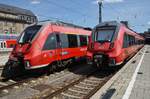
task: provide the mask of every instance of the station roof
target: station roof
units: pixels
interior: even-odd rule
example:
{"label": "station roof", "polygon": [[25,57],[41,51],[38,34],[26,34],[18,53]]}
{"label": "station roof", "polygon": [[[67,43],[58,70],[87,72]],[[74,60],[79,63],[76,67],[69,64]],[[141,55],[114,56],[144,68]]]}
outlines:
{"label": "station roof", "polygon": [[17,7],[16,7],[9,5],[4,4],[0,4],[0,12],[8,13],[18,15],[18,14],[32,16],[36,16],[29,10],[24,9]]}

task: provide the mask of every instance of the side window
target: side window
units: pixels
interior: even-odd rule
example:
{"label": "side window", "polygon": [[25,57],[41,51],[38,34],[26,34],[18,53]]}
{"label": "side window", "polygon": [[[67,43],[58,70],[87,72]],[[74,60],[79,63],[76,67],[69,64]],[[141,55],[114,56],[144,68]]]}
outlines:
{"label": "side window", "polygon": [[69,47],[70,48],[78,47],[78,43],[77,36],[78,35],[68,34]]}
{"label": "side window", "polygon": [[3,44],[4,43],[0,42],[1,44],[1,48],[3,48]]}
{"label": "side window", "polygon": [[7,43],[3,42],[3,47],[6,48],[6,44]]}
{"label": "side window", "polygon": [[132,36],[128,35],[128,43],[130,47],[131,45],[131,37]]}
{"label": "side window", "polygon": [[57,45],[56,35],[54,34],[49,34],[46,40],[44,45],[43,50],[49,50],[56,49]]}
{"label": "side window", "polygon": [[123,42],[123,48],[127,48],[129,45],[129,40],[128,42],[129,39],[127,34],[125,32]]}
{"label": "side window", "polygon": [[128,39],[129,45],[130,46],[132,46],[132,36],[130,35],[128,35],[129,41]]}
{"label": "side window", "polygon": [[80,46],[86,46],[87,44],[87,36],[81,35],[79,36],[80,40]]}
{"label": "side window", "polygon": [[63,48],[67,48],[68,46],[68,38],[67,34],[59,34],[60,41],[61,43],[61,47]]}

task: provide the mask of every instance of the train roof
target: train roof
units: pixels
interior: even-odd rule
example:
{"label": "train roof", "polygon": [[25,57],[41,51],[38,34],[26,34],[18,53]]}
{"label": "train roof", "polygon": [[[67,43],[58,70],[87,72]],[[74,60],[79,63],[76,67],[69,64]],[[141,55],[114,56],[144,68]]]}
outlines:
{"label": "train roof", "polygon": [[118,27],[122,25],[129,29],[130,30],[136,33],[137,33],[137,32],[128,27],[126,24],[120,22],[114,21],[105,21],[107,22],[103,22],[95,26],[95,28],[99,27],[108,26],[118,26]]}
{"label": "train roof", "polygon": [[40,21],[36,24],[40,25],[49,24],[61,26],[68,27],[79,28],[91,31],[92,29],[93,28],[80,26],[74,24],[61,21],[55,20],[57,21],[51,20],[43,20],[45,21]]}
{"label": "train roof", "polygon": [[9,5],[4,4],[0,4],[0,12],[10,13],[13,14],[17,15],[20,14],[24,15],[35,16],[30,10],[23,9],[18,7],[16,7]]}
{"label": "train roof", "polygon": [[99,24],[95,26],[95,28],[99,27],[108,26],[117,26],[122,24],[116,21],[107,21],[105,22],[99,23]]}
{"label": "train roof", "polygon": [[137,35],[139,35],[137,36],[143,39],[145,38],[140,35],[135,31],[130,28],[125,24],[120,22],[114,21],[107,21],[105,22],[100,23],[94,27],[94,31],[95,30],[99,27],[112,26],[116,26],[118,28],[121,26],[125,26],[129,31],[133,32]]}

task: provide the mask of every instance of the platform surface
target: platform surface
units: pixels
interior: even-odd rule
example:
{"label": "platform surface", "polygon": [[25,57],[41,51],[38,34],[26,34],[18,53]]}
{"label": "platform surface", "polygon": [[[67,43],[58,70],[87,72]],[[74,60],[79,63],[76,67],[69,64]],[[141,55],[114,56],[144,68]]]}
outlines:
{"label": "platform surface", "polygon": [[150,99],[150,46],[146,46],[147,48],[147,50],[145,54],[139,70],[137,74],[136,80],[134,84],[134,87],[133,88],[130,96],[129,99]]}
{"label": "platform surface", "polygon": [[145,45],[128,63],[113,77],[94,95],[90,98],[93,99],[150,99],[150,45]]}

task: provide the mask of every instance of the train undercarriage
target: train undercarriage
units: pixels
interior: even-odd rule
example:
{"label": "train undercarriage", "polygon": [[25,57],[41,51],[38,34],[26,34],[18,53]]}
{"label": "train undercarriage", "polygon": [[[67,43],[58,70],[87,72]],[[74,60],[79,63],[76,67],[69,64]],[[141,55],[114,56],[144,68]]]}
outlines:
{"label": "train undercarriage", "polygon": [[45,67],[38,68],[29,70],[25,69],[25,64],[23,60],[23,58],[22,58],[15,60],[11,60],[9,59],[7,63],[5,65],[1,75],[4,79],[9,79],[21,76],[27,74],[32,74],[36,73],[37,74],[46,73],[48,75],[54,72],[55,71],[59,70],[59,69],[68,67],[70,64],[74,63],[76,63],[74,62],[78,60],[74,58],[71,58],[63,60],[56,61],[51,63]]}

